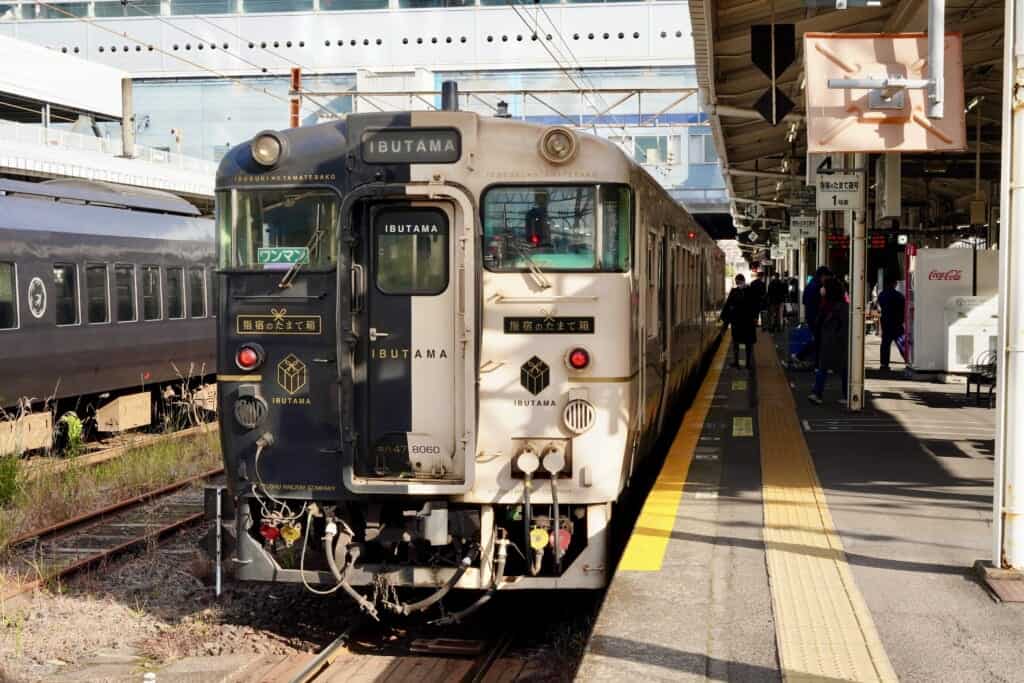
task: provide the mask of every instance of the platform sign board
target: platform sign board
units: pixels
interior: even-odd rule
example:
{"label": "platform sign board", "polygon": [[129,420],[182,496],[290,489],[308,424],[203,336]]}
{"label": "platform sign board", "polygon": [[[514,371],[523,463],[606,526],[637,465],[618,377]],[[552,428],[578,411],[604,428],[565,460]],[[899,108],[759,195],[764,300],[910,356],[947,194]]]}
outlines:
{"label": "platform sign board", "polygon": [[810,185],[800,185],[789,194],[788,201],[791,211],[803,213],[810,213],[816,210],[816,187],[812,184]]}
{"label": "platform sign board", "polygon": [[770,249],[770,258],[773,260],[778,260],[783,258],[783,248],[779,245],[772,245]]}
{"label": "platform sign board", "polygon": [[864,205],[864,179],[860,173],[833,173],[831,174],[819,174],[817,178],[816,193],[816,203],[818,211],[845,211],[862,209]]}
{"label": "platform sign board", "polygon": [[888,94],[880,88],[829,88],[829,80],[878,81],[881,76],[912,81],[928,80],[928,39],[925,33],[890,34],[847,34],[806,32],[804,36],[805,95],[808,153],[849,152],[939,152],[966,150],[964,102],[964,72],[961,34],[946,33],[944,43],[944,115],[940,120],[926,117],[928,90],[923,88],[897,88]]}
{"label": "platform sign board", "polygon": [[804,238],[816,238],[817,234],[817,216],[813,214],[808,215],[792,215],[790,219],[790,230],[792,238],[796,240]]}

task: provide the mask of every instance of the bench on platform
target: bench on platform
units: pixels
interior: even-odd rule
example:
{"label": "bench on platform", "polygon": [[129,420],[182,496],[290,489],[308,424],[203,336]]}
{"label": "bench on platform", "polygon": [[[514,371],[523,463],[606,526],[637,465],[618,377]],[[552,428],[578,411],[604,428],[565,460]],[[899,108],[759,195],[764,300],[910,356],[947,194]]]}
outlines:
{"label": "bench on platform", "polygon": [[974,363],[970,365],[966,383],[966,394],[970,397],[972,383],[975,387],[975,398],[976,404],[980,404],[982,386],[988,386],[988,392],[989,404],[992,405],[994,401],[994,391],[996,387],[996,378],[997,356],[995,351],[989,350],[979,354]]}

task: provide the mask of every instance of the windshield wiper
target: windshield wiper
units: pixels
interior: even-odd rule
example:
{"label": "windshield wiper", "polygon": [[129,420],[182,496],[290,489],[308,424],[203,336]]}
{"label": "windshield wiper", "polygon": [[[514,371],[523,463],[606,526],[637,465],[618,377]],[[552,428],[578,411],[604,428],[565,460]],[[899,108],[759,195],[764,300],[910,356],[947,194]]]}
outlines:
{"label": "windshield wiper", "polygon": [[551,283],[541,269],[532,258],[524,246],[517,241],[514,237],[506,238],[506,243],[512,247],[513,251],[526,262],[531,278],[540,289],[547,289],[551,287]]}
{"label": "windshield wiper", "polygon": [[[285,273],[277,286],[282,289],[290,287],[294,279],[297,275],[302,265],[302,262],[294,262]],[[319,228],[314,231],[314,233],[310,240],[306,245],[307,257],[310,258],[314,250],[317,246],[325,231]]]}

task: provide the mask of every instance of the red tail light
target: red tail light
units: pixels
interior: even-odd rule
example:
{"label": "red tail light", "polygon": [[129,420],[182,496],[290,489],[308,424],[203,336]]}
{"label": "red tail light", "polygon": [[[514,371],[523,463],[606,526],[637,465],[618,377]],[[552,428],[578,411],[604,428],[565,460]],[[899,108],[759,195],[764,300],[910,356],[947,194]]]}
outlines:
{"label": "red tail light", "polygon": [[589,366],[591,358],[589,352],[582,348],[576,348],[571,350],[567,357],[570,367],[576,370],[582,370]]}
{"label": "red tail light", "polygon": [[237,350],[235,359],[237,365],[241,370],[250,371],[256,369],[262,363],[263,355],[261,349],[251,345],[243,345]]}
{"label": "red tail light", "polygon": [[536,246],[540,244],[540,236],[536,234],[534,234],[530,236],[530,242],[534,245]]}

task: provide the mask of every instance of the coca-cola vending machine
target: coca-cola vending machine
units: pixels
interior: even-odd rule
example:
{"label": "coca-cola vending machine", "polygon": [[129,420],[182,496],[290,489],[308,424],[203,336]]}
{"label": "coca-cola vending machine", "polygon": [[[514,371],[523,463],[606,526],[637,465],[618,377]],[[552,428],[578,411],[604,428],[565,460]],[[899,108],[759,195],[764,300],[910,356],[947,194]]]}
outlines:
{"label": "coca-cola vending machine", "polygon": [[973,280],[976,276],[976,297],[997,297],[998,289],[998,253],[992,249],[975,251],[965,248],[943,249],[917,249],[907,246],[906,321],[907,338],[905,347],[908,367],[921,372],[947,372],[949,325],[946,319],[947,304],[952,297],[972,296]]}

